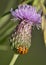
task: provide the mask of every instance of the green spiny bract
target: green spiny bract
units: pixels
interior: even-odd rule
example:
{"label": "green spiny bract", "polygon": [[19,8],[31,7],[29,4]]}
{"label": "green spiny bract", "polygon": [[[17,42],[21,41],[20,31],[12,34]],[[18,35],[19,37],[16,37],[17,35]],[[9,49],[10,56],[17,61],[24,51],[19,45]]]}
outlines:
{"label": "green spiny bract", "polygon": [[18,49],[19,46],[21,46],[29,48],[31,45],[31,23],[27,22],[25,20],[23,21],[15,28],[15,32],[14,33],[13,32],[10,40],[12,48],[14,48]]}

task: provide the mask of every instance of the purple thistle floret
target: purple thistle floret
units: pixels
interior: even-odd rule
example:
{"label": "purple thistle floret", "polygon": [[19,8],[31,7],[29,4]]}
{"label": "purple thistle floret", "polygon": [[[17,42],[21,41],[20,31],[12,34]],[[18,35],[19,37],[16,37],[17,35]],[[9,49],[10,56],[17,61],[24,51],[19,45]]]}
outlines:
{"label": "purple thistle floret", "polygon": [[31,22],[36,24],[37,23],[41,23],[41,16],[38,12],[37,14],[36,8],[30,5],[24,4],[26,5],[22,5],[18,6],[18,9],[15,9],[15,12],[11,7],[11,13],[13,17],[14,15],[14,18],[22,20],[30,20],[27,22]]}

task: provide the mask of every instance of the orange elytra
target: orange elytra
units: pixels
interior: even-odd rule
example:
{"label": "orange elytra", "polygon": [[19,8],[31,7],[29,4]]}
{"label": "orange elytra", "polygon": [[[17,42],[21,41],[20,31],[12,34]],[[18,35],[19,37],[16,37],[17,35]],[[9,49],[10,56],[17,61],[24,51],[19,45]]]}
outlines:
{"label": "orange elytra", "polygon": [[28,48],[20,46],[19,48],[18,46],[18,53],[22,54],[26,54],[28,52]]}

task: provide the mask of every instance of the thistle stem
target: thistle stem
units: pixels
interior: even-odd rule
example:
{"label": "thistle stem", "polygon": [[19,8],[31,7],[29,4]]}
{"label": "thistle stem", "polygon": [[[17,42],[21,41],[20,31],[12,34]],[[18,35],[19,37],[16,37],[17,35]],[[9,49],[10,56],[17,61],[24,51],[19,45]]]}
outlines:
{"label": "thistle stem", "polygon": [[46,46],[46,30],[44,30],[44,38],[45,48]]}
{"label": "thistle stem", "polygon": [[17,59],[19,55],[20,54],[14,54],[12,59],[9,65],[14,65],[14,64]]}

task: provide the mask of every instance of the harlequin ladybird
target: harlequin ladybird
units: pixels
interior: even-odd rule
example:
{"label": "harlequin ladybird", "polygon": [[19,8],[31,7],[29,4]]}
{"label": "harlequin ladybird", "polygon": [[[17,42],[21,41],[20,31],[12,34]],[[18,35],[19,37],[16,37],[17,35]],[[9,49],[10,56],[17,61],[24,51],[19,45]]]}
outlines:
{"label": "harlequin ladybird", "polygon": [[18,52],[18,53],[22,54],[26,54],[28,52],[28,48],[20,46],[20,48],[19,46],[17,50]]}

